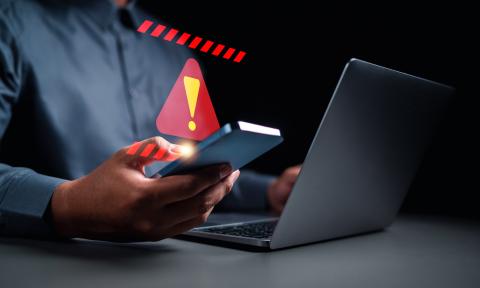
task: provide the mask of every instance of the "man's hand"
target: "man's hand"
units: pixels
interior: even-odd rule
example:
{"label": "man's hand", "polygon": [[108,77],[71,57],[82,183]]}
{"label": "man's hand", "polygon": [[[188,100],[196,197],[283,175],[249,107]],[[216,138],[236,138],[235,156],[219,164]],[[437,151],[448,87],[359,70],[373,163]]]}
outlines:
{"label": "man's hand", "polygon": [[294,184],[301,169],[300,165],[288,168],[284,171],[282,175],[275,180],[269,187],[267,193],[267,197],[270,205],[275,213],[280,213],[283,209],[289,196]]}
{"label": "man's hand", "polygon": [[[213,208],[231,189],[239,175],[239,171],[233,171],[229,165],[213,166],[187,174],[153,179],[145,177],[144,166],[158,159],[136,155],[129,155],[127,146],[117,152],[88,175],[59,185],[53,195],[51,203],[52,220],[57,233],[61,236],[71,238],[75,237],[119,241],[153,241],[179,234],[205,222]],[[159,136],[144,141],[143,146],[151,143],[156,145],[156,150],[163,149],[167,151],[160,160],[172,160],[179,157],[179,146],[172,144]]]}

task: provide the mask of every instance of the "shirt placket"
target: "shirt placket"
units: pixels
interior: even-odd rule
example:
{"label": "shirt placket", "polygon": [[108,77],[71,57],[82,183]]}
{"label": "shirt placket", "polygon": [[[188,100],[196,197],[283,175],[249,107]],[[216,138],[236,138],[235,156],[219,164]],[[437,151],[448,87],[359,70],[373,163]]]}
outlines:
{"label": "shirt placket", "polygon": [[124,87],[124,93],[126,100],[126,104],[131,124],[132,133],[133,133],[135,141],[140,140],[140,134],[138,122],[134,107],[134,103],[135,93],[132,86],[131,80],[129,76],[128,70],[127,59],[128,39],[123,31],[120,23],[114,21],[113,26],[113,32],[115,37],[118,54],[120,65],[122,80]]}

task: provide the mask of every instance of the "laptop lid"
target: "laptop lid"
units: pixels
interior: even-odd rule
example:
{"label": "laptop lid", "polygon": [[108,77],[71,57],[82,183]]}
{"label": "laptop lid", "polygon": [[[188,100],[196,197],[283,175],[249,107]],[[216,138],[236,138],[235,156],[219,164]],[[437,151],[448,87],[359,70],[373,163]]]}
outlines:
{"label": "laptop lid", "polygon": [[269,247],[274,249],[382,229],[391,223],[399,209],[438,125],[447,108],[449,101],[455,90],[448,86],[386,68],[353,58],[346,65],[327,109],[308,152],[300,174],[275,230]]}

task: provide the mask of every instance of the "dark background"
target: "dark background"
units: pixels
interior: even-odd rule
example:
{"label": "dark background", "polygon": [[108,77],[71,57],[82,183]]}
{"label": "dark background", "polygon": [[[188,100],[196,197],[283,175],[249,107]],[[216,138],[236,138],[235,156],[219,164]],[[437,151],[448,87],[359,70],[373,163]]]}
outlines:
{"label": "dark background", "polygon": [[412,186],[404,206],[405,211],[430,212],[480,218],[476,196],[480,190],[477,178],[478,117],[476,99],[478,95],[478,44],[474,43],[479,33],[474,7],[460,7],[433,5],[423,7],[416,4],[409,4],[368,7],[348,4],[341,7],[316,8],[296,1],[286,6],[276,3],[264,4],[264,8],[252,3],[238,2],[231,7],[218,3],[175,4],[153,1],[144,1],[140,3],[163,21],[179,29],[247,52],[245,59],[240,64],[199,53],[198,58],[203,62],[206,81],[221,123],[243,120],[280,128],[286,141],[278,148],[252,163],[250,167],[263,172],[280,173],[284,167],[302,162],[327,105],[345,63],[353,57],[457,87],[456,98]]}

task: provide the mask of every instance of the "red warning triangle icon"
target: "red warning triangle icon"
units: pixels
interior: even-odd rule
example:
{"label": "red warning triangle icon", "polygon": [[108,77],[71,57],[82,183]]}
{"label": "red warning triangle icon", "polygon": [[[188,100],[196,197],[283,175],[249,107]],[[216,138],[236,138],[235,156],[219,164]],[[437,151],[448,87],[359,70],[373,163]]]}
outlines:
{"label": "red warning triangle icon", "polygon": [[156,120],[156,124],[158,131],[162,133],[179,137],[197,140],[203,140],[215,131],[220,128],[209,94],[198,63],[194,58],[189,58],[185,64]]}

